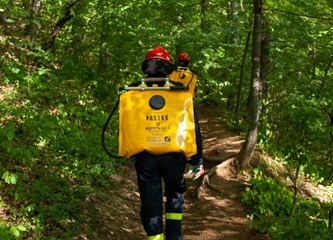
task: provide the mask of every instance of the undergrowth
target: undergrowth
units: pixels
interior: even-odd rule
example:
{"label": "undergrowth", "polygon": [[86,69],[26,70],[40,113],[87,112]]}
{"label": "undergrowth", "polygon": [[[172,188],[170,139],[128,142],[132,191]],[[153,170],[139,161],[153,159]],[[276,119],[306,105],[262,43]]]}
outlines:
{"label": "undergrowth", "polygon": [[317,200],[312,198],[306,199],[300,196],[294,202],[294,192],[282,181],[272,177],[267,176],[260,170],[255,170],[254,175],[250,182],[252,186],[247,188],[242,194],[242,201],[252,209],[252,213],[248,216],[250,220],[250,226],[254,229],[264,232],[268,232],[273,239],[282,240],[300,240],[304,239],[319,240],[326,240],[333,239],[333,231],[328,228],[328,212],[332,205],[331,203],[321,203]]}
{"label": "undergrowth", "polygon": [[0,194],[0,240],[23,239],[71,239],[76,234],[76,230],[87,195],[97,192],[97,187],[110,187],[110,175],[115,171],[114,162],[103,152],[100,142],[101,127],[108,115],[93,96],[94,81],[82,84],[78,81],[59,79],[53,70],[42,67],[28,74],[19,65],[7,64],[6,71],[10,71],[10,78],[6,78],[6,83],[1,84],[0,131]]}

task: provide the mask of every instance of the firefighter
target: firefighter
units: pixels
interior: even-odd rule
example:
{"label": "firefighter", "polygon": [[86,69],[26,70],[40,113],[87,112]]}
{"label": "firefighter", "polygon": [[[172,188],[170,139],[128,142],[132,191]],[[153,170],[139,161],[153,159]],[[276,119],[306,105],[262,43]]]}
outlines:
{"label": "firefighter", "polygon": [[[159,155],[154,155],[144,151],[135,155],[135,167],[136,171],[141,203],[140,215],[143,226],[149,240],[178,240],[182,239],[182,229],[181,224],[183,215],[182,211],[184,203],[184,193],[186,189],[184,174],[186,159],[183,153],[177,152],[172,152]],[[159,46],[149,51],[141,67],[147,78],[166,77],[173,71],[174,67],[171,61],[169,53],[163,47]],[[163,200],[162,179],[165,184],[165,194],[166,198],[165,207],[165,237],[163,233]],[[160,85],[164,83],[157,82]]]}
{"label": "firefighter", "polygon": [[183,52],[179,55],[178,60],[178,70],[183,70],[181,69],[188,70],[190,71],[190,67],[189,69],[191,63],[189,55],[185,52]]}
{"label": "firefighter", "polygon": [[[196,76],[190,69],[191,62],[189,56],[186,52],[182,52],[178,58],[177,71],[174,71],[170,74],[169,78],[174,81],[181,81],[185,85],[189,86],[189,91],[192,93],[193,99],[196,91]],[[198,118],[195,107],[194,108],[195,128],[196,136],[197,154],[191,157],[190,161],[190,166],[187,174],[193,175],[193,180],[197,179],[204,174],[204,168],[203,149],[201,133]]]}

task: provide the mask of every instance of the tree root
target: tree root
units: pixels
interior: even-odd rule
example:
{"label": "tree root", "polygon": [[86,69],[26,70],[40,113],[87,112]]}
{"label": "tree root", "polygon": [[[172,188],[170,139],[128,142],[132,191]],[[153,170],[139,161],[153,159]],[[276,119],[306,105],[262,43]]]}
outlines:
{"label": "tree root", "polygon": [[216,174],[216,170],[219,168],[222,168],[230,164],[231,164],[237,160],[234,155],[226,160],[210,169],[204,176],[201,184],[197,192],[197,197],[198,199],[202,199],[203,197],[204,191],[206,188],[210,188],[210,189],[219,193],[221,193],[221,191],[210,183],[210,179]]}
{"label": "tree root", "polygon": [[204,176],[201,184],[199,188],[198,187],[197,196],[198,199],[202,199],[203,193],[206,187],[209,187],[211,189],[219,192],[219,190],[215,188],[215,187],[210,184],[210,178],[214,175],[217,168],[216,166],[215,166],[207,172]]}
{"label": "tree root", "polygon": [[204,155],[204,157],[205,161],[210,162],[219,162],[221,163],[229,159],[237,156],[237,154],[231,154],[233,155],[225,156],[214,156]]}

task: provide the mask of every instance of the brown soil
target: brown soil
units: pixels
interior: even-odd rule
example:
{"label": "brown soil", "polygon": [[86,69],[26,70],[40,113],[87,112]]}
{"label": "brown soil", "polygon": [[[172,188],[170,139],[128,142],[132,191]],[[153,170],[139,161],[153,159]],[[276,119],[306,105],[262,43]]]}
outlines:
{"label": "brown soil", "polygon": [[[188,190],[185,195],[185,201],[183,227],[183,240],[190,240],[244,240],[252,240],[269,239],[269,237],[252,230],[248,226],[247,215],[249,211],[241,202],[240,192],[243,192],[248,180],[246,176],[239,173],[236,169],[236,165],[233,156],[238,153],[243,141],[238,135],[223,128],[216,119],[216,111],[211,111],[212,107],[197,106],[203,138],[204,152],[206,163],[205,167],[208,174],[210,169],[215,169],[210,178],[209,184],[202,185],[202,179],[194,181],[186,175]],[[102,240],[140,240],[147,239],[142,227],[139,216],[140,202],[136,182],[136,174],[134,168],[129,165],[119,167],[119,173],[113,176],[114,186],[105,190],[101,196],[91,195],[87,200],[86,218],[80,226],[81,235],[77,239]]]}

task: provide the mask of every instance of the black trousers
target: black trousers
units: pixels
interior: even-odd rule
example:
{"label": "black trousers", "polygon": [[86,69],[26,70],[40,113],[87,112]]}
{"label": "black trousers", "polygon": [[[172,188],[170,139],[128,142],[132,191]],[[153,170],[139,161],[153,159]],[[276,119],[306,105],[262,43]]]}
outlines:
{"label": "black trousers", "polygon": [[141,203],[140,217],[144,228],[148,236],[155,236],[163,233],[163,201],[162,178],[165,184],[165,194],[166,198],[165,209],[165,234],[167,240],[181,240],[181,230],[182,210],[184,203],[184,196],[183,194],[186,190],[186,186],[185,179],[183,174],[186,160],[182,153],[171,153],[160,155],[153,155],[146,152],[135,155],[135,164],[140,195]]}

